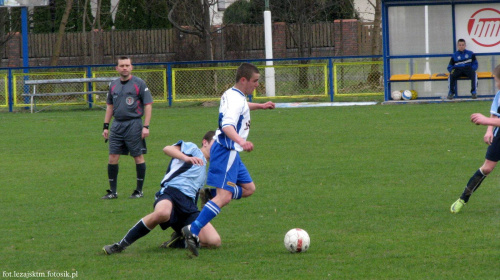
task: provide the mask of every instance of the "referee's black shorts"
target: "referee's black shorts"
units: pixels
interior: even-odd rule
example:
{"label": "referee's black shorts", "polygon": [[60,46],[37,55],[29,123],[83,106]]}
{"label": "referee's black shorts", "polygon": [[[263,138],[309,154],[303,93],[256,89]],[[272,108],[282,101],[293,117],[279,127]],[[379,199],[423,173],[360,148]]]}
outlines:
{"label": "referee's black shorts", "polygon": [[145,139],[142,139],[142,131],[143,127],[142,120],[141,118],[132,119],[123,121],[115,119],[112,124],[111,127],[109,139],[109,154],[127,155],[130,153],[131,156],[136,157],[147,153]]}

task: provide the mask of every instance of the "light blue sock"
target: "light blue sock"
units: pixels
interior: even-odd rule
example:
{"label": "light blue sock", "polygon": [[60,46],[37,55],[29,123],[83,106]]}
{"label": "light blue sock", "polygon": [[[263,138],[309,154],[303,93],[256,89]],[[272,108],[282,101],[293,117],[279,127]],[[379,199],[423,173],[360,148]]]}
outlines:
{"label": "light blue sock", "polygon": [[208,201],[203,208],[198,217],[191,225],[191,232],[196,235],[198,236],[201,229],[220,213],[220,209],[214,202],[210,201]]}
{"label": "light blue sock", "polygon": [[241,198],[242,196],[242,188],[240,186],[236,186],[235,188],[234,186],[234,191],[232,197],[232,199],[237,200]]}

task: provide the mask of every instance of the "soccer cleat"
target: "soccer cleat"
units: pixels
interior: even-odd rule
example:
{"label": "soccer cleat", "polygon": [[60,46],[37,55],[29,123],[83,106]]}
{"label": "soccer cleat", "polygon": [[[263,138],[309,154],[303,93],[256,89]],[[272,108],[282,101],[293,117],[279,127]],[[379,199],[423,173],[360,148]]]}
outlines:
{"label": "soccer cleat", "polygon": [[165,242],[160,245],[160,248],[186,248],[185,241],[184,243],[184,238],[181,233],[174,231],[171,236],[171,239]]}
{"label": "soccer cleat", "polygon": [[182,233],[185,239],[186,245],[189,250],[193,255],[197,257],[199,254],[198,255],[199,240],[198,236],[194,235],[191,231],[191,225],[189,225],[182,228]]}
{"label": "soccer cleat", "polygon": [[477,99],[477,94],[472,94],[471,98],[472,96],[472,99]]}
{"label": "soccer cleat", "polygon": [[124,249],[125,251],[125,247],[120,246],[119,243],[114,243],[116,244],[108,245],[107,245],[103,247],[103,252],[104,250],[105,254],[109,255],[122,252]]}
{"label": "soccer cleat", "polygon": [[460,199],[459,199],[452,204],[450,209],[451,213],[456,213],[460,212],[460,211],[465,204],[466,204],[464,200]]}
{"label": "soccer cleat", "polygon": [[102,199],[114,199],[118,198],[117,193],[114,193],[110,190],[106,190],[107,192],[108,193],[101,198]]}
{"label": "soccer cleat", "polygon": [[201,188],[199,191],[199,195],[201,202],[201,208],[203,208],[206,203],[213,198],[213,197],[211,193],[211,189],[209,188]]}
{"label": "soccer cleat", "polygon": [[134,190],[134,191],[130,197],[128,197],[132,199],[139,198],[143,197],[143,193],[142,191]]}
{"label": "soccer cleat", "polygon": [[448,94],[447,99],[451,100],[455,97],[454,96],[453,94]]}

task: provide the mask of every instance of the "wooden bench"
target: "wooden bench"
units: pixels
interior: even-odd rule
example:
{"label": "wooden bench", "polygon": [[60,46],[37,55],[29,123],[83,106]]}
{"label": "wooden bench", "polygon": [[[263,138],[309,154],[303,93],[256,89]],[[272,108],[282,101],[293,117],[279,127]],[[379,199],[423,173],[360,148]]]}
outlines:
{"label": "wooden bench", "polygon": [[[443,80],[447,80],[449,75],[448,73],[435,73],[433,74],[415,74],[411,75],[407,74],[396,74],[391,76],[390,79],[391,82],[400,82],[407,81],[405,82],[418,81],[426,81]],[[492,73],[490,72],[476,72],[478,79],[492,79],[493,77]],[[469,79],[466,77],[460,77],[460,79]]]}
{"label": "wooden bench", "polygon": [[47,93],[37,93],[37,85],[50,84],[82,83],[105,82],[111,82],[119,77],[103,77],[99,78],[84,78],[62,79],[40,80],[25,80],[23,84],[33,86],[32,93],[22,94],[22,96],[30,96],[30,104],[31,112],[32,114],[36,105],[35,97],[52,96],[63,96],[82,95],[93,94],[97,95],[102,94],[107,94],[109,91],[95,91],[73,92],[69,92]]}

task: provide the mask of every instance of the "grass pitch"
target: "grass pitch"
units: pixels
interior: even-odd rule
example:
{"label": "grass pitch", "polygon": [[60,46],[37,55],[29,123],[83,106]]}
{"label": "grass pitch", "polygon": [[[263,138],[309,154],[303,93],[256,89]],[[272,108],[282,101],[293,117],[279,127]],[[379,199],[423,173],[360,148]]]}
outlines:
{"label": "grass pitch", "polygon": [[[145,198],[136,200],[127,199],[135,187],[135,166],[131,157],[121,157],[118,184],[119,200],[105,201],[100,199],[107,188],[107,147],[101,136],[104,110],[46,111],[37,114],[1,113],[0,179],[2,177],[0,203],[0,267],[5,278],[10,273],[76,273],[79,279],[428,279],[500,279],[500,223],[499,172],[494,170],[459,215],[450,214],[449,207],[459,197],[469,178],[483,162],[486,146],[481,140],[486,128],[469,123],[470,114],[476,112],[488,114],[490,102],[468,102],[443,104],[279,109],[252,112],[252,129],[249,140],[255,144],[255,151],[241,154],[258,188],[252,197],[232,202],[212,221],[222,237],[223,246],[215,250],[201,249],[199,258],[189,259],[185,250],[157,248],[170,237],[171,230],[162,231],[159,227],[120,254],[107,256],[102,253],[102,246],[119,241],[136,222],[152,210],[153,198],[170,160],[161,150],[180,139],[198,143],[205,132],[217,126],[217,107],[171,108],[154,108],[148,147]],[[283,246],[284,234],[293,227],[305,228],[311,238],[311,247],[307,253],[289,254]]]}

